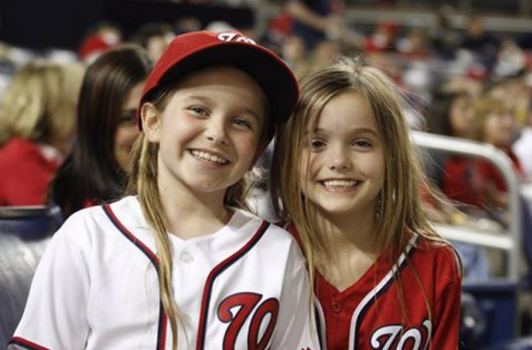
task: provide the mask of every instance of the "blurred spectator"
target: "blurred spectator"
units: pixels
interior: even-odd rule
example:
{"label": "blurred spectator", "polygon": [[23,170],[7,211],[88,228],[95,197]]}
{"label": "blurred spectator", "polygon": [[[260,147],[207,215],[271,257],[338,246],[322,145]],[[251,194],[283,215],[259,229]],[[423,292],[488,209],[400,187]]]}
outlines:
{"label": "blurred spectator", "polygon": [[436,58],[446,60],[453,60],[456,56],[456,52],[460,43],[460,37],[458,32],[454,27],[452,17],[454,13],[454,9],[448,5],[443,5],[438,10],[436,14],[436,24],[430,35],[430,46],[432,52]]}
{"label": "blurred spectator", "polygon": [[282,44],[281,51],[281,56],[286,63],[291,67],[295,74],[298,79],[300,79],[310,72],[311,67],[311,63],[309,59],[305,45],[303,41],[300,37],[296,36],[289,36],[284,39]]}
{"label": "blurred spectator", "polygon": [[291,36],[292,28],[292,20],[290,15],[285,12],[280,12],[269,19],[267,27],[263,36],[261,39],[261,43],[271,49],[278,53],[282,51],[281,47],[284,45],[285,41],[290,39],[292,37],[297,37],[305,47],[303,39],[296,36]]}
{"label": "blurred spectator", "polygon": [[[500,149],[506,153],[512,162],[514,169],[521,179],[523,174],[519,160],[511,148],[512,139],[515,125],[514,117],[505,102],[501,100],[487,97],[479,101],[476,107],[475,122],[475,130],[474,137],[476,140],[490,144]],[[492,163],[485,160],[478,160],[478,168],[483,180],[485,187],[485,206],[497,215],[497,209],[506,209],[508,206],[507,185],[502,174]]]}
{"label": "blurred spectator", "polygon": [[[483,180],[478,171],[475,160],[468,157],[442,152],[432,151],[431,155],[434,162],[428,169],[428,174],[431,179],[442,191],[448,198],[461,204],[460,209],[476,216],[484,216],[478,209],[485,202]],[[435,134],[466,139],[472,139],[475,128],[475,117],[474,102],[470,94],[463,91],[452,91],[436,93],[426,116],[427,131]]]}
{"label": "blurred spectator", "polygon": [[[477,164],[475,159],[446,152],[430,151],[431,162],[426,164],[429,177],[436,186],[440,188],[443,194],[455,204],[455,208],[451,209],[444,207],[432,205],[429,212],[435,218],[448,224],[485,230],[493,232],[501,232],[503,227],[493,220],[480,208],[484,201],[484,190],[482,178],[477,168]],[[440,135],[468,139],[472,139],[475,128],[475,112],[473,99],[469,93],[460,90],[456,91],[442,91],[434,95],[427,117],[427,131]],[[478,246],[466,243],[452,241],[453,245],[457,250],[461,258],[464,270],[464,278],[470,280],[484,280],[489,278],[491,274],[487,252]]]}
{"label": "blurred spectator", "polygon": [[521,127],[523,126],[528,115],[528,111],[531,100],[530,91],[528,86],[526,86],[524,72],[519,72],[515,75],[511,75],[502,77],[497,77],[492,74],[492,79],[486,84],[484,96],[502,101],[506,104],[509,111],[514,115],[515,119],[516,127]]}
{"label": "blurred spectator", "polygon": [[176,20],[175,25],[174,31],[176,35],[182,34],[194,31],[201,30],[202,28],[202,23],[195,17],[183,17]]}
{"label": "blurred spectator", "polygon": [[90,28],[84,36],[79,47],[79,54],[80,58],[85,64],[89,64],[97,58],[101,54],[107,50],[117,45],[123,41],[123,34],[119,26],[111,22],[102,21]]}
{"label": "blurred spectator", "polygon": [[229,23],[225,21],[212,21],[205,27],[205,31],[206,30],[214,32],[218,32],[231,31],[237,29]]}
{"label": "blurred spectator", "polygon": [[397,40],[399,32],[399,26],[396,22],[389,20],[377,22],[374,32],[367,37],[364,45],[366,51],[371,53],[376,52],[397,52]]}
{"label": "blurred spectator", "polygon": [[408,58],[416,59],[421,60],[427,60],[430,56],[430,49],[428,43],[428,38],[425,31],[421,28],[411,28],[407,33],[406,37],[401,39],[397,41],[397,49],[400,54]]}
{"label": "blurred spectator", "polygon": [[434,96],[427,118],[427,127],[429,132],[435,133],[441,135],[470,139],[473,134],[475,117],[473,100],[470,94],[465,91],[458,91],[440,92]]}
{"label": "blurred spectator", "polygon": [[497,54],[496,61],[493,71],[493,74],[499,77],[516,77],[525,70],[527,62],[527,57],[524,51],[517,45],[513,39],[505,38],[501,43],[500,48]]}
{"label": "blurred spectator", "polygon": [[317,44],[326,39],[339,39],[345,30],[344,23],[340,16],[343,9],[343,1],[339,0],[289,0],[286,5],[286,12],[292,16],[292,34],[301,37],[304,41],[308,50],[313,50]]}
{"label": "blurred spectator", "polygon": [[150,59],[155,63],[167,47],[170,42],[175,36],[175,34],[171,25],[165,22],[150,22],[142,24],[131,36],[131,41],[138,44],[146,50]]}
{"label": "blurred spectator", "polygon": [[23,66],[15,75],[4,97],[0,114],[0,177],[0,206],[43,205],[48,185],[65,155],[70,151],[75,135],[75,111],[83,70],[78,64],[63,65],[42,61],[34,61]]}
{"label": "blurred spectator", "polygon": [[498,38],[494,35],[486,31],[484,26],[483,19],[478,16],[473,15],[467,18],[466,31],[463,36],[460,43],[460,48],[464,49],[470,52],[474,55],[475,59],[482,63],[489,71],[491,71],[496,61],[500,44]]}
{"label": "blurred spectator", "polygon": [[82,208],[115,198],[120,196],[126,175],[129,170],[129,155],[131,148],[139,133],[136,118],[136,111],[145,81],[151,69],[151,63],[144,49],[135,45],[121,45],[116,48],[108,51],[99,56],[88,68],[82,84],[78,112],[78,137],[72,151],[58,171],[50,187],[49,200],[60,206],[65,217]]}

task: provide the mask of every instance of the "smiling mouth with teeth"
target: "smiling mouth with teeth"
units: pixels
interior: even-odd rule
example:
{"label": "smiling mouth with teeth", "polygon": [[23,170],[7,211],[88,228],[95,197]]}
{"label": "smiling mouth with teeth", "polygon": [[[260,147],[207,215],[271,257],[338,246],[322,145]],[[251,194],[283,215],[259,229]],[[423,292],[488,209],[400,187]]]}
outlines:
{"label": "smiling mouth with teeth", "polygon": [[322,181],[320,182],[324,187],[334,189],[343,189],[355,187],[358,183],[358,181],[346,180],[331,180],[327,181]]}
{"label": "smiling mouth with teeth", "polygon": [[220,165],[225,165],[229,163],[229,161],[216,155],[205,152],[204,151],[192,150],[190,153],[197,159],[206,163]]}

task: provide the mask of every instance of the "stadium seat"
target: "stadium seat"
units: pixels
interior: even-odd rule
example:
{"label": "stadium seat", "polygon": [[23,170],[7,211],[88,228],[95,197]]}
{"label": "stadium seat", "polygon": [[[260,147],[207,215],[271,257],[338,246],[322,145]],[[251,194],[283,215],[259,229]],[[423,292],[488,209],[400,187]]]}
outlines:
{"label": "stadium seat", "polygon": [[483,350],[532,350],[532,338],[528,337],[527,338],[523,338],[516,340],[510,341],[510,342],[497,345],[482,349]]}
{"label": "stadium seat", "polygon": [[21,317],[34,273],[40,258],[52,234],[59,228],[63,221],[60,210],[56,207],[37,206],[35,207],[0,207],[0,348],[4,348],[11,337]]}
{"label": "stadium seat", "polygon": [[473,347],[468,349],[475,349],[508,342],[512,340],[517,336],[518,322],[517,299],[519,288],[518,283],[506,280],[491,280],[484,282],[464,282],[462,288],[462,292],[472,295],[485,319],[486,328],[485,335],[481,339],[478,348]]}
{"label": "stadium seat", "polygon": [[461,297],[461,310],[460,333],[459,332],[460,343],[459,350],[477,349],[482,340],[485,335],[487,327],[485,316],[480,308],[480,306],[475,299],[470,293],[464,292]]}

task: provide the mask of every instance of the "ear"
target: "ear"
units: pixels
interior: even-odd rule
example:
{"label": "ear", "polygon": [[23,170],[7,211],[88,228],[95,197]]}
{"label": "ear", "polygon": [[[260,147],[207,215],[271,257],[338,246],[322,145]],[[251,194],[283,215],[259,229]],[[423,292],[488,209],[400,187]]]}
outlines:
{"label": "ear", "polygon": [[141,110],[141,118],[143,131],[146,137],[149,141],[153,143],[157,143],[160,141],[160,137],[161,117],[160,113],[152,103],[148,102],[142,105]]}

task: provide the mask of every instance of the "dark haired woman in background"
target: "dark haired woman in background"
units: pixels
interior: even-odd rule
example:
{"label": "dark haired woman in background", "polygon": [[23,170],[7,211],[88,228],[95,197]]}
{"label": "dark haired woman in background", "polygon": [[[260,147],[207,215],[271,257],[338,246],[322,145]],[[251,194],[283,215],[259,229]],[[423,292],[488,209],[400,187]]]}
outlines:
{"label": "dark haired woman in background", "polygon": [[129,168],[129,152],[138,135],[138,129],[136,123],[136,111],[145,81],[152,67],[146,52],[142,48],[135,45],[122,45],[103,54],[88,67],[81,89],[78,111],[78,137],[72,151],[58,171],[49,189],[49,201],[58,205],[61,209],[65,218],[80,209],[113,199],[121,194]]}

